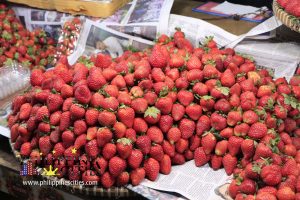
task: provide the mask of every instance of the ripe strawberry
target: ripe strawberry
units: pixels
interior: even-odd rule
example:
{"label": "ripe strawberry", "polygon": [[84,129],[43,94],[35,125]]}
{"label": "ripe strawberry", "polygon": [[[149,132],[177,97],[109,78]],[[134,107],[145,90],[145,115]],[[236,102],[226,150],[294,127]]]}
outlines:
{"label": "ripe strawberry", "polygon": [[169,132],[168,131],[173,125],[173,118],[169,115],[162,115],[159,121],[159,127],[163,133]]}
{"label": "ripe strawberry", "polygon": [[139,133],[143,133],[147,132],[148,128],[148,126],[144,119],[140,118],[135,118],[133,122],[133,129],[137,132]]}
{"label": "ripe strawberry", "polygon": [[236,179],[233,179],[228,188],[228,192],[231,197],[234,198],[236,197],[239,191],[239,185]]}
{"label": "ripe strawberry", "polygon": [[141,150],[143,154],[148,154],[150,152],[151,144],[151,139],[148,137],[150,136],[144,135],[140,136],[139,136],[136,141],[136,143],[137,147]]}
{"label": "ripe strawberry", "polygon": [[109,110],[116,111],[119,105],[119,104],[118,100],[114,97],[106,97],[108,98],[104,98],[101,103],[101,107],[104,109]]}
{"label": "ripe strawberry", "polygon": [[177,95],[177,97],[179,101],[183,106],[187,106],[193,102],[194,98],[193,93],[186,90],[180,90]]}
{"label": "ripe strawberry", "polygon": [[235,136],[233,136],[229,138],[228,143],[228,150],[230,155],[235,156],[240,152],[242,141],[243,143],[243,138]]}
{"label": "ripe strawberry", "polygon": [[244,111],[253,109],[256,105],[256,98],[253,92],[247,91],[245,92],[243,92],[240,97],[241,103],[241,107]]}
{"label": "ripe strawberry", "polygon": [[230,87],[234,85],[235,83],[235,79],[234,75],[230,69],[226,69],[224,73],[221,75],[221,79],[220,80],[222,85],[226,87]]}
{"label": "ripe strawberry", "polygon": [[160,162],[160,173],[165,174],[165,175],[170,174],[171,170],[171,158],[167,155],[165,154]]}
{"label": "ripe strawberry", "polygon": [[188,116],[193,120],[195,120],[195,121],[199,119],[202,114],[202,107],[199,105],[195,104],[191,104],[187,106],[185,111]]}
{"label": "ripe strawberry", "polygon": [[264,183],[265,183],[270,186],[275,186],[281,182],[282,175],[281,174],[280,166],[276,165],[267,165],[262,168],[260,175]]}
{"label": "ripe strawberry", "polygon": [[102,175],[101,180],[101,184],[102,184],[104,188],[109,188],[113,186],[115,182],[115,177],[110,174],[109,172],[106,172]]}
{"label": "ripe strawberry", "polygon": [[181,137],[181,133],[180,129],[176,127],[172,127],[167,133],[167,138],[172,144],[178,141]]}
{"label": "ripe strawberry", "polygon": [[146,174],[147,178],[152,181],[155,181],[157,178],[159,173],[160,167],[159,162],[156,160],[152,158],[147,159],[144,163],[144,167]]}
{"label": "ripe strawberry", "polygon": [[239,187],[239,191],[245,194],[247,194],[247,195],[256,193],[256,189],[257,187],[256,182],[250,179],[247,179],[243,180],[243,181]]}
{"label": "ripe strawberry", "polygon": [[107,160],[112,159],[110,158],[114,157],[117,152],[117,148],[115,144],[111,143],[106,143],[103,148],[102,151],[102,156]]}
{"label": "ripe strawberry", "polygon": [[97,139],[97,143],[99,147],[103,147],[106,143],[110,142],[113,137],[113,133],[106,127],[102,127],[104,128],[99,128],[96,134]]}
{"label": "ripe strawberry", "polygon": [[163,55],[162,48],[160,46],[156,45],[155,45],[152,50],[151,55],[149,57],[149,63],[150,63],[152,67],[163,68],[167,65],[167,60],[165,56]]}
{"label": "ripe strawberry", "polygon": [[177,152],[181,154],[183,154],[185,150],[186,151],[188,148],[189,144],[188,140],[180,138],[176,143],[175,146]]}
{"label": "ripe strawberry", "polygon": [[131,103],[131,106],[137,114],[142,114],[146,112],[144,111],[146,111],[148,107],[148,103],[146,99],[142,98],[135,98],[137,99],[133,99]]}
{"label": "ripe strawberry", "polygon": [[117,156],[114,156],[114,157],[110,159],[108,165],[110,174],[114,177],[116,177],[122,173],[126,168],[127,164],[126,164],[125,160],[124,160],[121,158]]}
{"label": "ripe strawberry", "polygon": [[146,111],[145,110],[144,119],[145,121],[150,124],[154,124],[158,122],[160,120],[161,114],[160,115],[160,110],[158,109],[154,106],[150,107],[148,107]]}
{"label": "ripe strawberry", "polygon": [[32,107],[31,104],[27,103],[26,103],[22,105],[21,104],[19,118],[21,120],[27,120],[29,118],[31,111]]}
{"label": "ripe strawberry", "polygon": [[198,168],[199,167],[204,165],[210,160],[210,156],[206,154],[205,153],[203,147],[199,147],[195,150],[194,154],[194,158],[195,164]]}
{"label": "ripe strawberry", "polygon": [[233,156],[230,154],[226,154],[223,158],[222,162],[225,170],[227,174],[227,175],[231,175],[237,164],[237,158]]}
{"label": "ripe strawberry", "polygon": [[99,175],[103,175],[107,168],[108,164],[108,163],[105,159],[101,157],[97,157],[93,162],[93,166],[96,171]]}
{"label": "ripe strawberry", "polygon": [[98,140],[94,139],[90,141],[85,144],[85,151],[88,156],[92,158],[96,158],[99,153],[98,144],[97,146],[97,141]]}
{"label": "ripe strawberry", "polygon": [[85,121],[83,120],[78,120],[74,122],[74,131],[75,135],[80,135],[84,133],[86,133],[87,129],[87,126]]}
{"label": "ripe strawberry", "polygon": [[133,109],[129,107],[120,107],[122,108],[118,109],[117,114],[118,120],[125,124],[128,128],[131,128],[133,125],[134,120],[135,116],[135,113]]}
{"label": "ripe strawberry", "polygon": [[55,143],[52,153],[54,158],[58,158],[63,156],[65,151],[65,149],[62,143],[60,142],[56,144]]}
{"label": "ripe strawberry", "polygon": [[171,116],[172,114],[172,116],[175,121],[178,121],[182,119],[185,113],[185,107],[183,105],[179,104],[174,104],[172,108]]}
{"label": "ripe strawberry", "polygon": [[253,124],[257,122],[258,120],[258,116],[254,111],[250,110],[249,110],[243,113],[243,122],[247,123],[248,124]]}
{"label": "ripe strawberry", "polygon": [[122,138],[117,140],[117,146],[116,144],[118,155],[123,159],[127,159],[127,157],[131,154],[132,148],[131,140],[126,138]]}
{"label": "ripe strawberry", "polygon": [[252,124],[248,132],[248,136],[254,139],[260,139],[264,137],[267,133],[267,129],[268,130],[266,125],[260,122],[255,122],[257,123]]}
{"label": "ripe strawberry", "polygon": [[195,122],[191,120],[185,118],[181,120],[179,124],[179,128],[181,132],[182,137],[183,139],[187,139],[191,137],[193,134],[195,130],[196,126]]}
{"label": "ripe strawberry", "polygon": [[145,168],[138,168],[136,169],[132,171],[131,171],[130,175],[131,183],[133,186],[139,185],[139,184],[145,177],[146,173],[144,169]]}
{"label": "ripe strawberry", "polygon": [[170,113],[172,109],[173,103],[172,99],[169,97],[162,97],[164,98],[159,98],[155,104],[155,107],[159,109],[162,115],[163,114],[165,115]]}
{"label": "ripe strawberry", "polygon": [[217,130],[219,131],[225,128],[226,128],[227,124],[227,122],[226,118],[216,112],[214,112],[211,116],[210,120],[211,122],[211,126]]}
{"label": "ripe strawberry", "polygon": [[106,80],[102,74],[101,68],[93,67],[89,70],[89,74],[87,78],[87,83],[88,87],[92,90],[95,91],[99,90],[102,86],[106,84]]}
{"label": "ripe strawberry", "polygon": [[202,115],[199,119],[196,125],[196,133],[199,137],[201,135],[206,131],[210,130],[211,126],[210,124],[210,120],[208,116],[204,115]]}
{"label": "ripe strawberry", "polygon": [[113,126],[116,122],[116,115],[112,112],[110,112],[105,110],[101,112],[100,112],[98,116],[98,120],[99,124],[101,124],[103,126]]}
{"label": "ripe strawberry", "polygon": [[32,151],[30,142],[26,142],[21,145],[20,154],[21,156],[28,157],[31,153],[31,149]]}
{"label": "ripe strawberry", "polygon": [[215,151],[215,154],[218,156],[222,156],[226,154],[227,152],[228,146],[228,142],[227,140],[223,140],[216,143]]}
{"label": "ripe strawberry", "polygon": [[49,118],[49,111],[47,107],[48,106],[43,106],[38,109],[35,117],[36,121],[43,121],[41,120],[45,119]]}
{"label": "ripe strawberry", "polygon": [[133,149],[130,154],[127,160],[128,164],[132,169],[136,169],[139,168],[143,160],[143,154],[141,150],[137,149]]}
{"label": "ripe strawberry", "polygon": [[75,90],[74,95],[75,99],[79,101],[80,103],[84,104],[88,104],[90,102],[92,95],[88,87],[84,85],[80,85],[82,86],[78,86]]}
{"label": "ripe strawberry", "polygon": [[213,151],[215,147],[217,142],[216,143],[216,139],[215,137],[212,133],[208,132],[202,135],[201,144],[205,153],[205,154],[209,154]]}
{"label": "ripe strawberry", "polygon": [[295,199],[295,193],[291,188],[286,186],[286,187],[279,188],[279,190],[277,192],[276,196],[278,199],[279,200],[291,200]]}
{"label": "ripe strawberry", "polygon": [[31,72],[30,81],[31,85],[34,86],[41,86],[42,82],[44,79],[43,73],[41,69],[35,69]]}
{"label": "ripe strawberry", "polygon": [[235,125],[240,123],[242,120],[242,115],[240,111],[231,111],[228,113],[227,120],[227,124],[230,126],[235,126]]}
{"label": "ripe strawberry", "polygon": [[187,70],[200,69],[202,69],[202,64],[198,57],[196,56],[191,56],[188,61],[186,65],[187,66]]}
{"label": "ripe strawberry", "polygon": [[221,168],[222,166],[222,158],[221,156],[213,155],[211,158],[211,165],[212,169],[217,170]]}
{"label": "ripe strawberry", "polygon": [[147,133],[146,133],[148,137],[149,137],[151,141],[158,144],[162,143],[163,139],[163,134],[161,130],[162,129],[160,129],[156,126],[151,126],[147,131]]}
{"label": "ripe strawberry", "polygon": [[51,150],[52,149],[52,145],[50,139],[50,137],[48,136],[42,136],[44,137],[40,137],[39,140],[39,148],[41,152],[43,155],[47,155]]}
{"label": "ripe strawberry", "polygon": [[253,159],[254,160],[256,160],[262,157],[265,158],[271,157],[272,155],[272,151],[269,147],[262,143],[259,143],[256,148],[255,153]]}
{"label": "ripe strawberry", "polygon": [[242,141],[241,146],[241,150],[244,156],[244,158],[249,159],[254,155],[255,151],[255,142],[251,139],[246,139]]}
{"label": "ripe strawberry", "polygon": [[128,172],[123,172],[117,177],[116,181],[116,185],[118,186],[122,186],[126,185],[129,181],[130,177]]}
{"label": "ripe strawberry", "polygon": [[[49,133],[50,131],[50,125],[48,123],[40,122],[38,126],[38,131],[42,133]],[[23,126],[19,126],[19,130],[20,128],[21,127]],[[22,135],[20,132],[21,136],[22,136]]]}
{"label": "ripe strawberry", "polygon": [[77,149],[78,149],[86,144],[87,140],[87,135],[86,134],[82,134],[80,135],[79,135],[76,139],[74,143],[74,147]]}

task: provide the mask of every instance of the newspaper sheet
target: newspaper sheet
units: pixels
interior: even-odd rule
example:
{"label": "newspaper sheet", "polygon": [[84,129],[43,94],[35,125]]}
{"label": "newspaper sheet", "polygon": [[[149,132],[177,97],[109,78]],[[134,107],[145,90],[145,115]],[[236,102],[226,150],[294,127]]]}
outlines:
{"label": "newspaper sheet", "polygon": [[79,39],[77,47],[74,53],[68,57],[70,64],[74,64],[81,55],[89,56],[93,54],[101,53],[108,54],[115,58],[122,55],[124,51],[125,51],[130,47],[135,49],[142,50],[150,47],[154,42],[147,40],[137,37],[136,37],[116,31],[108,27],[103,24],[92,21],[93,20],[86,19],[81,35]]}
{"label": "newspaper sheet", "polygon": [[144,180],[141,185],[155,189],[160,190],[178,193],[189,199],[194,200],[204,199],[211,200],[220,200],[223,198],[216,193],[217,188],[222,185],[230,179],[226,174],[224,169],[222,169],[215,171],[207,165],[200,167],[196,167],[193,160],[181,165],[172,167],[172,172],[168,175],[164,175],[160,174],[157,180],[154,182],[148,180]]}

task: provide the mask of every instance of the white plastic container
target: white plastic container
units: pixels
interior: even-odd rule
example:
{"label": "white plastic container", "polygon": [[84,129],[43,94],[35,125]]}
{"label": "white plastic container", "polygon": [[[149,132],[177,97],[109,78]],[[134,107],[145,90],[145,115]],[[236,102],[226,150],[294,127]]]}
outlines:
{"label": "white plastic container", "polygon": [[29,86],[30,74],[30,69],[26,67],[24,67],[18,63],[14,62],[13,61],[11,65],[0,68],[0,100],[1,100],[17,92],[18,91],[23,89]]}

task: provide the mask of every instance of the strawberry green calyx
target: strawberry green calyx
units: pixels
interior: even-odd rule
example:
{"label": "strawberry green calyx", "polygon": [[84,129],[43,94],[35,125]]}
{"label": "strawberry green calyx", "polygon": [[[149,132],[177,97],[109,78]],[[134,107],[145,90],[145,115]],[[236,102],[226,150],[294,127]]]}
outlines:
{"label": "strawberry green calyx", "polygon": [[158,109],[154,106],[150,107],[149,106],[145,113],[144,116],[145,117],[149,116],[154,118],[158,118],[156,117],[160,114],[160,110]]}
{"label": "strawberry green calyx", "polygon": [[205,100],[209,100],[214,98],[213,97],[208,95],[203,96],[201,98]]}
{"label": "strawberry green calyx", "polygon": [[132,141],[130,139],[126,138],[121,138],[117,140],[117,143],[122,143],[124,145],[131,145]]}

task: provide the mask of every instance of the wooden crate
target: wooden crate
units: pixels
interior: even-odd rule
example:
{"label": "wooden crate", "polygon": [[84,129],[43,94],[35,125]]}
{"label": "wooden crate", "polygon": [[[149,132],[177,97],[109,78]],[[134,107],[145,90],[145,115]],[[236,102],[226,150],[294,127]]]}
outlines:
{"label": "wooden crate", "polygon": [[110,3],[103,3],[95,1],[91,1],[71,0],[8,0],[8,1],[16,3],[23,4],[33,7],[44,9],[52,10],[56,10],[62,12],[70,13],[76,15],[85,15],[94,17],[98,17],[105,18],[110,16],[114,14],[114,12],[124,5],[130,1],[131,0],[114,0]]}

